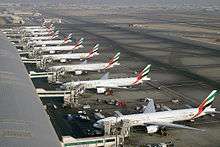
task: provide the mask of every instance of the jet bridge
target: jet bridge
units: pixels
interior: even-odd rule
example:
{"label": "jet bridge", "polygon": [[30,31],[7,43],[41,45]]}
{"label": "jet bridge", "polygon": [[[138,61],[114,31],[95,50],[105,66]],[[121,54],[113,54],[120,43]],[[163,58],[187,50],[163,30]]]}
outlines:
{"label": "jet bridge", "polygon": [[41,59],[31,59],[23,57],[21,57],[22,62],[25,64],[36,64],[37,65],[40,61],[41,63]]}
{"label": "jet bridge", "polygon": [[0,131],[1,137],[0,146],[9,147],[60,147],[61,145],[54,129],[47,114],[44,109],[42,104],[36,93],[35,89],[32,82],[29,77],[24,65],[21,60],[18,54],[17,50],[8,40],[4,35],[0,33],[0,90]]}
{"label": "jet bridge", "polygon": [[28,56],[29,55],[29,51],[19,50],[18,48],[18,51],[19,55],[23,57],[24,56]]}
{"label": "jet bridge", "polygon": [[38,95],[41,99],[43,104],[48,101],[54,100],[53,101],[54,103],[54,101],[58,102],[66,104],[65,103],[65,102],[67,99],[71,99],[72,98],[74,93],[73,91],[59,90],[46,90],[41,88],[37,88],[39,89],[36,89],[36,91]]}
{"label": "jet bridge", "polygon": [[59,81],[59,76],[63,73],[58,72],[60,71],[54,72],[40,72],[30,71],[29,75],[32,80],[37,79],[45,79],[45,77],[48,81],[48,83],[58,83],[56,84],[60,83]]}
{"label": "jet bridge", "polygon": [[62,90],[56,91],[58,90],[54,91],[49,90],[51,91],[49,91],[41,88],[37,88],[39,89],[36,89],[36,91],[39,97],[42,98],[52,97],[53,98],[60,97],[64,97],[65,100],[65,97],[70,97],[71,95],[71,91],[66,91]]}
{"label": "jet bridge", "polygon": [[130,132],[131,122],[129,120],[125,120],[120,122],[119,122],[115,124],[113,124],[110,122],[104,122],[104,136],[107,136],[112,135],[116,136],[116,142],[117,146],[121,144],[124,144],[124,138],[129,136]]}
{"label": "jet bridge", "polygon": [[29,75],[31,79],[40,78],[51,78],[51,77],[56,75],[56,73],[54,72],[40,72],[30,71]]}

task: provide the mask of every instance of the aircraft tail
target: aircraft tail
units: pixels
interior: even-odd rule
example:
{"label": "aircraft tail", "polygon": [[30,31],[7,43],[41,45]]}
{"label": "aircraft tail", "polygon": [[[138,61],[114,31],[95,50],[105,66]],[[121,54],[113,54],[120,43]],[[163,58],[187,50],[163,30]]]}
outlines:
{"label": "aircraft tail", "polygon": [[82,45],[82,44],[84,40],[84,38],[80,38],[76,43],[75,46],[79,46]]}
{"label": "aircraft tail", "polygon": [[95,45],[89,52],[89,54],[87,58],[89,58],[93,57],[93,56],[98,54],[98,48],[99,50],[98,46],[99,48],[99,44]]}
{"label": "aircraft tail", "polygon": [[70,39],[72,38],[72,33],[71,33],[66,37],[64,38],[64,42],[65,42]]}
{"label": "aircraft tail", "polygon": [[59,30],[58,30],[54,32],[52,36],[52,39],[57,38],[59,33]]}
{"label": "aircraft tail", "polygon": [[51,24],[47,27],[47,31],[50,32],[54,31],[55,27],[53,27],[53,24]]}
{"label": "aircraft tail", "polygon": [[99,44],[97,44],[92,48],[94,49],[98,49],[99,48]]}
{"label": "aircraft tail", "polygon": [[67,38],[67,39],[71,39],[72,37],[72,33],[70,33]]}
{"label": "aircraft tail", "polygon": [[54,28],[53,24],[51,23],[50,25],[46,25],[46,21],[45,23],[46,27],[48,30],[53,30]]}
{"label": "aircraft tail", "polygon": [[45,27],[46,25],[45,21],[43,21],[41,25],[41,26]]}
{"label": "aircraft tail", "polygon": [[120,52],[119,52],[111,59],[110,59],[106,67],[104,68],[107,69],[111,67],[113,66],[111,65],[118,64],[119,64],[118,61],[120,57]]}
{"label": "aircraft tail", "polygon": [[150,64],[146,66],[142,71],[137,74],[135,82],[132,84],[137,84],[141,81],[144,80],[148,80],[150,79],[146,76],[149,74],[151,66],[151,64]]}
{"label": "aircraft tail", "polygon": [[213,90],[208,96],[208,98],[207,96],[199,106],[198,108],[202,110],[206,109],[207,107],[211,107],[212,104],[215,98],[219,93],[219,91],[217,90]]}
{"label": "aircraft tail", "polygon": [[44,17],[43,19],[42,26],[45,27],[46,26],[46,22]]}
{"label": "aircraft tail", "polygon": [[198,112],[193,118],[199,117],[202,112],[207,108],[211,108],[211,106],[215,98],[219,93],[219,91],[218,90],[214,90],[208,95],[209,96],[205,98],[199,106],[198,108]]}
{"label": "aircraft tail", "polygon": [[53,28],[53,24],[51,23],[48,27],[48,29],[52,29]]}
{"label": "aircraft tail", "polygon": [[48,30],[49,34],[49,35],[53,35],[54,33],[54,31],[50,29]]}

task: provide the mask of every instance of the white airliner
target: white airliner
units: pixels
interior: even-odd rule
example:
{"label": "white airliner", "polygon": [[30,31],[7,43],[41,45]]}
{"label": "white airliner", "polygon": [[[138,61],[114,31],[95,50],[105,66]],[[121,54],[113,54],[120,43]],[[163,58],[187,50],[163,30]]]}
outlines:
{"label": "white airliner", "polygon": [[24,29],[20,31],[31,33],[43,32],[47,32],[54,31],[55,27],[51,27],[49,28],[42,28],[28,29]]}
{"label": "white airliner", "polygon": [[20,28],[21,31],[32,32],[38,32],[45,31],[54,30],[54,27],[52,23],[51,25],[47,26],[46,25],[38,26],[25,26]]}
{"label": "white airliner", "polygon": [[[52,46],[38,47],[34,47],[33,50],[35,53],[36,51],[41,53],[45,53],[49,52],[50,53],[54,53],[58,51],[71,51],[79,49],[84,48],[84,46],[82,44],[84,40],[84,38],[82,38],[75,43],[76,44],[70,45],[56,46]],[[94,47],[94,48],[98,47],[98,44]]]}
{"label": "white airliner", "polygon": [[47,30],[49,31],[37,32],[26,32],[25,31],[24,36],[46,36],[51,35],[55,32],[52,30]]}
{"label": "white airliner", "polygon": [[40,46],[55,45],[59,45],[66,44],[70,42],[72,42],[71,37],[72,37],[72,33],[69,34],[69,35],[62,40],[61,39],[57,40],[49,40],[41,41],[43,40],[38,41],[34,41],[30,42],[27,43],[27,46]]}
{"label": "white airliner", "polygon": [[176,128],[188,129],[197,130],[203,130],[175,123],[176,122],[190,120],[194,120],[194,119],[208,114],[219,113],[220,113],[219,111],[216,111],[216,108],[212,108],[211,105],[214,100],[215,96],[217,96],[219,92],[220,91],[214,90],[209,94],[210,95],[206,98],[205,98],[198,108],[194,108],[175,110],[156,112],[154,102],[152,99],[149,99],[148,105],[145,108],[143,113],[139,114],[123,115],[119,112],[117,111],[118,116],[104,118],[97,121],[93,126],[97,128],[103,129],[104,127],[104,123],[107,122],[114,124],[115,124],[122,121],[122,122],[126,120],[130,122],[131,126],[145,126],[147,130],[148,133],[154,133],[165,127]]}
{"label": "white airliner", "polygon": [[42,40],[40,41],[51,40],[59,37],[59,32],[57,29],[57,31],[51,34],[52,35],[44,36],[35,36],[23,37],[22,40],[25,41],[31,41],[29,42],[38,41]]}
{"label": "white airliner", "polygon": [[78,85],[82,85],[86,88],[84,89],[96,89],[97,91],[97,93],[104,93],[108,90],[107,89],[117,88],[118,89],[128,88],[126,87],[137,85],[141,83],[146,80],[150,80],[149,76],[148,78],[147,76],[150,71],[150,69],[151,65],[149,65],[143,69],[136,77],[124,78],[122,78],[108,79],[108,73],[104,75],[101,79],[97,80],[81,81],[69,82],[65,83],[60,87],[62,88],[71,89],[69,88],[74,87]]}
{"label": "white airliner", "polygon": [[95,47],[91,49],[88,53],[74,53],[58,54],[51,54],[43,55],[41,56],[42,61],[48,59],[52,59],[50,60],[55,61],[66,62],[68,60],[79,60],[88,59],[93,57],[99,55],[98,51],[98,47],[96,45]]}
{"label": "white airliner", "polygon": [[20,28],[21,30],[26,29],[35,29],[42,28],[46,28],[46,26],[42,26],[38,25],[39,26],[23,26]]}
{"label": "white airliner", "polygon": [[[43,28],[48,28],[53,27],[53,24],[52,23],[48,23],[44,20],[42,24],[37,26],[22,26],[21,29],[30,29]],[[49,25],[48,26],[48,24],[49,24]]]}
{"label": "white airliner", "polygon": [[61,69],[65,72],[75,72],[76,75],[80,75],[84,72],[93,71],[99,71],[111,68],[116,65],[120,65],[120,63],[118,63],[119,58],[120,56],[120,52],[118,52],[113,58],[108,61],[110,62],[104,63],[91,63],[87,64],[86,59],[82,64],[72,65],[73,64],[67,65],[63,65],[53,66],[48,68],[49,71],[56,71]]}
{"label": "white airliner", "polygon": [[[22,27],[20,27],[20,30],[22,31],[22,30],[30,30],[30,29],[44,29],[47,28],[46,26],[41,26],[39,25],[39,26],[22,26]],[[49,28],[49,27],[48,28]]]}

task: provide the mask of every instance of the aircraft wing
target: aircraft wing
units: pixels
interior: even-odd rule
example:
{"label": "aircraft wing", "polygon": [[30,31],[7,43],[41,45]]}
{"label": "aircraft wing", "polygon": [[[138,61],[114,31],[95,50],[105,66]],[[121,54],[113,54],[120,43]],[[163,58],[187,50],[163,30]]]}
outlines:
{"label": "aircraft wing", "polygon": [[163,127],[179,128],[183,129],[187,129],[201,131],[206,131],[202,129],[198,129],[196,128],[183,125],[170,123],[168,122],[152,122],[150,123],[144,123],[147,125],[155,125]]}

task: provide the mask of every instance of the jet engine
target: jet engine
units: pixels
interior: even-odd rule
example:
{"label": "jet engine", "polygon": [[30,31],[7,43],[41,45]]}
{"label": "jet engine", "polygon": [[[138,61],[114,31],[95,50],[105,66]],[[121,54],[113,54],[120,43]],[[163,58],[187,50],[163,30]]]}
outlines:
{"label": "jet engine", "polygon": [[64,59],[60,59],[61,64],[62,63],[64,63],[68,60]]}
{"label": "jet engine", "polygon": [[50,50],[49,52],[50,54],[54,54],[56,52],[54,50]]}
{"label": "jet engine", "polygon": [[151,126],[146,126],[147,132],[148,133],[150,134],[153,133],[157,132],[159,129],[159,127],[155,125],[149,125]]}
{"label": "jet engine", "polygon": [[81,75],[82,73],[82,71],[78,70],[76,72],[75,70],[75,75]]}
{"label": "jet engine", "polygon": [[106,92],[106,88],[97,88],[97,92],[98,94],[102,94]]}

